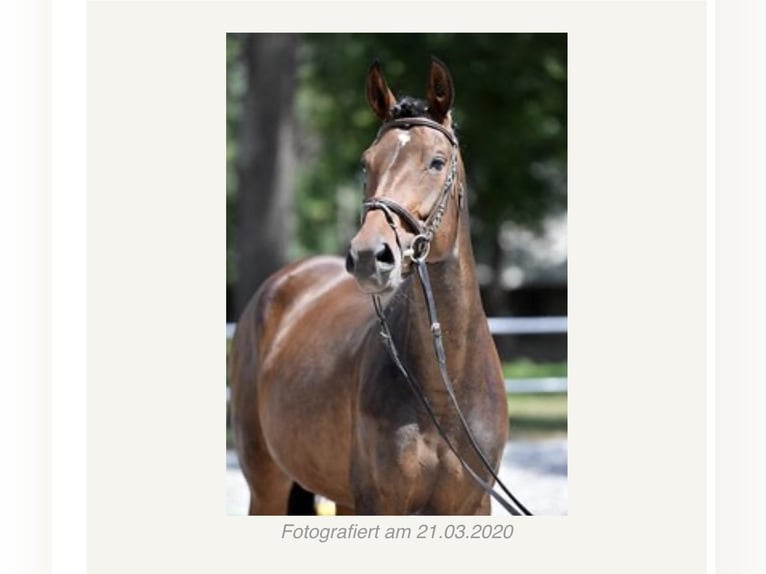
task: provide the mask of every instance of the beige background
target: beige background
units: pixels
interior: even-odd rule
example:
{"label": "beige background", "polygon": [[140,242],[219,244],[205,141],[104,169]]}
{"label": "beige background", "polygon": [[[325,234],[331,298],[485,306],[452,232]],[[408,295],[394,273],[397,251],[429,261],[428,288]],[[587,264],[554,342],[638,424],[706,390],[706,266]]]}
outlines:
{"label": "beige background", "polygon": [[[580,570],[594,573],[703,572],[706,564],[706,58],[704,3],[458,3],[434,18],[442,3],[407,3],[405,26],[391,4],[333,7],[303,4],[91,2],[88,11],[88,473],[88,566],[91,573],[283,571],[283,565],[384,573],[408,564],[546,572]],[[569,517],[515,520],[516,532],[510,542],[410,542],[299,543],[280,540],[282,519],[237,519],[224,515],[224,444],[225,162],[225,35],[226,31],[367,30],[564,31],[569,33],[569,126],[570,384]],[[426,520],[349,518],[344,523],[415,525]]]}

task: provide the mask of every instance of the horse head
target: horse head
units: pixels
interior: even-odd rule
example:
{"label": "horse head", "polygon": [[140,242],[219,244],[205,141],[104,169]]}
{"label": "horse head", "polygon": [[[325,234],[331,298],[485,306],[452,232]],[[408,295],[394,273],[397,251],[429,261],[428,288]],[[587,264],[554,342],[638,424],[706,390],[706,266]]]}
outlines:
{"label": "horse head", "polygon": [[360,288],[367,293],[394,292],[408,273],[412,259],[434,262],[450,257],[454,250],[458,228],[458,218],[462,205],[463,167],[456,136],[453,128],[451,108],[454,94],[450,73],[444,64],[434,58],[431,64],[424,101],[409,96],[397,99],[388,86],[378,63],[374,63],[368,71],[366,93],[369,106],[381,122],[377,137],[362,155],[365,186],[361,227],[350,243],[346,260],[346,268],[355,278]]}

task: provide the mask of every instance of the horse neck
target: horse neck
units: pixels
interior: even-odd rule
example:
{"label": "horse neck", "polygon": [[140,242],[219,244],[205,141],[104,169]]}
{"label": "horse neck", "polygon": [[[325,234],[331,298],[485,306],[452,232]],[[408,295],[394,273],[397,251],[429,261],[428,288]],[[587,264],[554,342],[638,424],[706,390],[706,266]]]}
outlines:
{"label": "horse neck", "polygon": [[[443,342],[447,359],[447,367],[456,389],[462,384],[461,374],[470,362],[480,356],[474,346],[484,341],[487,329],[476,278],[475,263],[471,246],[469,228],[466,216],[460,225],[456,240],[456,250],[444,260],[427,266],[438,318],[443,336]],[[430,320],[422,288],[418,277],[414,276],[406,284],[402,299],[407,304],[399,305],[394,311],[397,315],[395,322],[399,327],[404,339],[404,356],[415,377],[438,405],[439,397],[447,400],[434,351]]]}

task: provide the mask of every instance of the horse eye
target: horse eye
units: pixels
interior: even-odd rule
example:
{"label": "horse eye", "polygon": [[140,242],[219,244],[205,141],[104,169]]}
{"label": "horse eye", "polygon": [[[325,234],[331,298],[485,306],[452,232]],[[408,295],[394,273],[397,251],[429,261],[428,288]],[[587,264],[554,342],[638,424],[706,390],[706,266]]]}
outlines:
{"label": "horse eye", "polygon": [[444,159],[440,158],[434,158],[431,162],[429,168],[437,171],[441,171],[444,167],[445,163]]}

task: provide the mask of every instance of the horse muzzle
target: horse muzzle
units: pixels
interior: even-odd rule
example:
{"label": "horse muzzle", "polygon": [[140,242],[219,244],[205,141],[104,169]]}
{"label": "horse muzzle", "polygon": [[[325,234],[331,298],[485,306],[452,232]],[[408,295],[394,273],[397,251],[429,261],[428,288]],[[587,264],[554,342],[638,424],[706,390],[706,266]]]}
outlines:
{"label": "horse muzzle", "polygon": [[346,259],[346,269],[356,280],[360,288],[367,293],[378,293],[396,287],[400,275],[400,258],[391,246],[381,237],[377,237],[371,240],[363,240],[358,236],[351,242]]}

